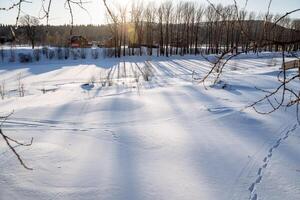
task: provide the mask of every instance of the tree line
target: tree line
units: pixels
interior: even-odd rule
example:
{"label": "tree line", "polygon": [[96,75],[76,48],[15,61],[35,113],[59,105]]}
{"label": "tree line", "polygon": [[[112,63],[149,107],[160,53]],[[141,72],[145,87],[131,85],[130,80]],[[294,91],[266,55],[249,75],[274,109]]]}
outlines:
{"label": "tree line", "polygon": [[[68,44],[68,39],[70,38],[70,34],[71,26],[69,25],[45,26],[47,25],[34,25],[30,27],[31,34],[27,32],[28,28],[29,27],[21,25],[17,28],[12,25],[8,25],[0,24],[0,36],[5,36],[12,37],[11,29],[12,27],[17,37],[14,44],[19,45],[26,45],[28,44],[32,46],[48,46],[48,45],[56,47],[66,47]],[[109,38],[110,33],[108,27],[105,25],[78,25],[73,27],[74,31],[77,35],[81,35],[85,37],[90,41],[103,41]],[[29,37],[32,35],[34,37]]]}
{"label": "tree line", "polygon": [[[230,50],[234,53],[240,51],[244,52],[255,51],[281,51],[279,43],[293,41],[285,48],[289,51],[295,51],[300,49],[300,20],[294,19],[287,17],[275,23],[282,15],[279,15],[249,12],[244,9],[236,9],[235,5],[224,6],[220,4],[216,5],[200,5],[196,3],[183,1],[178,3],[168,1],[158,5],[153,2],[145,4],[141,3],[133,3],[128,7],[117,7],[110,6],[109,11],[108,24],[96,26],[94,25],[63,25],[59,26],[39,25],[38,19],[28,15],[20,17],[20,25],[16,26],[0,25],[0,35],[9,35],[13,27],[17,36],[17,44],[26,44],[30,43],[33,47],[37,45],[66,46],[71,34],[84,36],[90,41],[98,41],[106,47],[115,49],[114,56],[117,57],[128,55],[142,55],[142,48],[145,47],[148,55],[169,56],[173,55],[198,54],[202,53],[207,54],[218,54]],[[139,49],[138,53],[135,49]]]}
{"label": "tree line", "polygon": [[200,5],[194,2],[184,1],[177,3],[170,1],[164,2],[159,5],[153,3],[143,4],[143,2],[137,3],[132,3],[131,8],[118,6],[120,7],[107,6],[106,1],[104,1],[111,20],[110,29],[115,50],[115,56],[118,57],[125,55],[126,47],[131,48],[134,54],[133,48],[140,48],[140,54],[142,54],[141,47],[146,47],[149,55],[153,55],[153,48],[158,48],[157,55],[169,56],[175,54],[185,55],[186,54],[218,54],[231,50],[232,53],[240,51],[242,52],[255,51],[280,51],[280,43],[290,42],[285,48],[289,51],[295,51],[299,49],[300,31],[300,20],[294,20],[286,16],[283,19],[281,14],[261,13],[249,12],[244,9],[239,9],[236,4],[225,6],[218,4]]}

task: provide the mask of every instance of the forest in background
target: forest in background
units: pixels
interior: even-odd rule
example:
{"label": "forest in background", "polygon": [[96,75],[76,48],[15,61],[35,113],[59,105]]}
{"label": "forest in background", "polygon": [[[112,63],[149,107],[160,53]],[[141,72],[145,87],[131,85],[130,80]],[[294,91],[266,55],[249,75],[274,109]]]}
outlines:
{"label": "forest in background", "polygon": [[[190,2],[181,2],[177,4],[170,1],[161,4],[157,6],[152,3],[146,5],[141,3],[132,4],[130,9],[121,7],[117,9],[111,9],[110,12],[111,19],[107,25],[72,25],[74,24],[55,26],[49,25],[41,25],[38,18],[31,16],[21,16],[19,26],[5,25],[0,25],[0,36],[5,36],[12,37],[12,29],[17,36],[14,45],[21,45],[28,44],[32,46],[49,46],[64,47],[68,46],[68,39],[73,35],[80,35],[86,38],[89,42],[95,41],[102,46],[114,49],[114,56],[117,57],[128,55],[136,55],[136,48],[141,49],[137,54],[142,55],[142,46],[147,47],[147,54],[151,56],[154,52],[158,55],[169,56],[174,54],[178,55],[193,54],[197,55],[201,53],[210,54],[218,54],[229,51],[233,53],[244,52],[281,51],[284,42],[286,51],[297,51],[300,47],[300,20],[287,17],[281,19],[281,15],[268,13],[265,14],[261,13],[249,12],[243,9],[238,9],[233,5],[226,6],[220,5],[212,5],[205,6]],[[153,51],[154,48],[158,48],[158,51]]]}

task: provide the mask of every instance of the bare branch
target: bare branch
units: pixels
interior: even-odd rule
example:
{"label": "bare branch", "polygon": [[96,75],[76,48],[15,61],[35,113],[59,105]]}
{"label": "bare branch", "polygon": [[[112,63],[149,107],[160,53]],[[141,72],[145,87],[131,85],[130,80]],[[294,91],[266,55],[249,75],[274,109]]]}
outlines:
{"label": "bare branch", "polygon": [[9,115],[2,117],[0,117],[1,120],[2,118],[2,121],[0,125],[0,135],[1,135],[3,139],[6,143],[9,148],[17,158],[20,163],[25,169],[29,170],[33,170],[33,168],[31,168],[26,165],[21,157],[17,151],[16,151],[14,146],[12,146],[11,142],[15,143],[20,146],[31,146],[33,142],[33,138],[30,139],[32,140],[28,144],[20,142],[4,134],[2,130],[2,127],[5,121],[12,115],[13,115],[13,113],[12,111]]}

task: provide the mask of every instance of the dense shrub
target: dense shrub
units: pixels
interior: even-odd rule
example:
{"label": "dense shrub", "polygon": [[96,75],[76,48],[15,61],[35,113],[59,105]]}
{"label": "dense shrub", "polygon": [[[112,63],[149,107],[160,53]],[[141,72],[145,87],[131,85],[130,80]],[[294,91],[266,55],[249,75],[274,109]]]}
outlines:
{"label": "dense shrub", "polygon": [[152,76],[153,76],[153,70],[151,65],[148,60],[147,62],[146,60],[145,65],[146,66],[143,66],[141,70],[143,72],[142,76],[143,74],[143,79],[146,81],[150,81]]}
{"label": "dense shrub", "polygon": [[48,57],[50,60],[54,58],[55,56],[55,51],[51,49],[48,51],[49,56],[48,54]]}
{"label": "dense shrub", "polygon": [[40,49],[34,49],[33,54],[34,60],[39,61],[40,59],[41,52]]}
{"label": "dense shrub", "polygon": [[16,60],[16,55],[14,49],[13,50],[11,47],[10,54],[9,62],[15,62]]}
{"label": "dense shrub", "polygon": [[92,56],[93,59],[98,59],[99,55],[98,49],[93,49],[91,50]]}
{"label": "dense shrub", "polygon": [[81,59],[86,59],[86,53],[87,55],[86,50],[87,49],[82,48],[80,50],[80,55]]}
{"label": "dense shrub", "polygon": [[49,52],[49,48],[47,47],[43,47],[42,50],[42,54],[46,56],[47,59],[49,57],[48,52]]}
{"label": "dense shrub", "polygon": [[3,48],[0,49],[1,58],[2,62],[4,61],[5,53]]}
{"label": "dense shrub", "polygon": [[18,54],[19,60],[21,63],[25,63],[32,62],[32,55],[29,53],[24,54],[26,53],[20,53]]}
{"label": "dense shrub", "polygon": [[61,49],[60,47],[56,49],[56,54],[58,59],[60,60],[64,58],[62,47]]}
{"label": "dense shrub", "polygon": [[70,49],[68,48],[64,48],[64,58],[67,59],[70,57]]}
{"label": "dense shrub", "polygon": [[76,60],[79,58],[79,50],[77,49],[71,49],[71,54],[73,59]]}
{"label": "dense shrub", "polygon": [[115,51],[114,48],[107,48],[103,49],[103,56],[106,57],[113,57],[115,55]]}

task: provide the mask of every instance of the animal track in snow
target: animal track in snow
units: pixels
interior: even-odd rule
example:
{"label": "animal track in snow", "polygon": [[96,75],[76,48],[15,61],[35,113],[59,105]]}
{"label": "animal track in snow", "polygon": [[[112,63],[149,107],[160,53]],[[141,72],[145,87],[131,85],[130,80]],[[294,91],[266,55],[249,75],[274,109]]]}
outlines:
{"label": "animal track in snow", "polygon": [[254,194],[252,198],[250,199],[253,200],[257,200],[257,194]]}
{"label": "animal track in snow", "polygon": [[260,176],[262,172],[262,168],[259,168],[257,175],[259,175]]}
{"label": "animal track in snow", "polygon": [[297,127],[297,125],[294,125],[292,129],[288,130],[284,135],[285,136],[280,137],[275,143],[268,151],[268,152],[267,156],[264,157],[262,166],[258,168],[257,175],[254,182],[253,181],[248,189],[250,191],[250,195],[249,200],[257,200],[258,198],[256,191],[257,184],[258,184],[262,181],[263,175],[263,173],[266,169],[273,155],[274,150],[278,148],[284,140],[286,140],[290,135]]}

